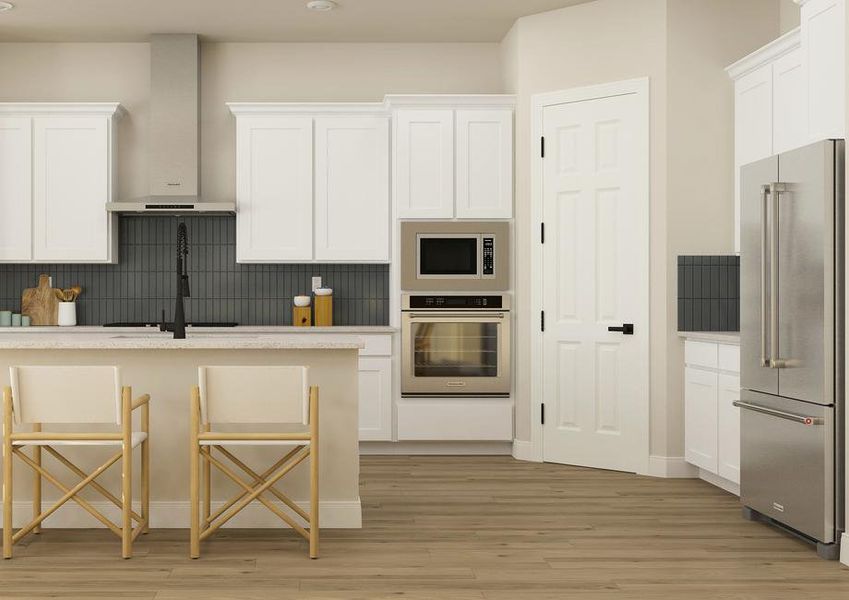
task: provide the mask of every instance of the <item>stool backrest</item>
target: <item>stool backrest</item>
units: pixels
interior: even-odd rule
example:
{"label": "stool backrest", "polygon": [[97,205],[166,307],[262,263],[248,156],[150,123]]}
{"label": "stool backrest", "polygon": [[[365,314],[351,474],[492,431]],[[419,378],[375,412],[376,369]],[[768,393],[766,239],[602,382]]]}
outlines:
{"label": "stool backrest", "polygon": [[122,388],[119,368],[114,366],[12,366],[10,370],[14,417],[15,423],[77,423],[81,424],[102,423],[121,424],[121,402]]}
{"label": "stool backrest", "polygon": [[201,419],[202,423],[250,423],[309,424],[309,397],[308,368],[300,366],[199,366],[199,380]]}

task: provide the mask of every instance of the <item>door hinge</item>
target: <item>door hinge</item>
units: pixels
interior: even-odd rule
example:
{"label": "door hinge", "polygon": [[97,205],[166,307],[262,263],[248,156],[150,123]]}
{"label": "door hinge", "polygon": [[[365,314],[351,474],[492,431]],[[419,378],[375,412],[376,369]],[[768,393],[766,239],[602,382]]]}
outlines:
{"label": "door hinge", "polygon": [[541,157],[544,158],[545,154],[545,140],[544,136],[540,138]]}
{"label": "door hinge", "polygon": [[544,310],[542,310],[540,316],[540,323],[541,331],[545,332],[545,319]]}
{"label": "door hinge", "polygon": [[545,226],[544,222],[541,222],[540,234],[541,238],[541,244],[545,244]]}
{"label": "door hinge", "polygon": [[541,405],[541,424],[544,425],[545,423],[545,405],[543,402]]}

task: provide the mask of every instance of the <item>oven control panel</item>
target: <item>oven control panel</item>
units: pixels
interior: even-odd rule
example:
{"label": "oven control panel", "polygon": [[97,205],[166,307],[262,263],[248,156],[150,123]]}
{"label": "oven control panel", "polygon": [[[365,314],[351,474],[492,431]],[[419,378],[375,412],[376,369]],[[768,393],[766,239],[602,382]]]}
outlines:
{"label": "oven control panel", "polygon": [[494,276],[494,237],[490,237],[484,236],[482,239],[482,258],[483,262],[482,269],[482,276]]}
{"label": "oven control panel", "polygon": [[503,296],[499,295],[488,295],[484,296],[474,295],[409,295],[409,309],[500,309],[504,308]]}

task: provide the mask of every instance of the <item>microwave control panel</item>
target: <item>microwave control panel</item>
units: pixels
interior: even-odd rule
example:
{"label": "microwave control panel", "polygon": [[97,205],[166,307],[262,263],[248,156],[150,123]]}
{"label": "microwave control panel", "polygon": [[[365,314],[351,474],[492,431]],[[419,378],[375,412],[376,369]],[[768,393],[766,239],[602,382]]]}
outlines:
{"label": "microwave control panel", "polygon": [[494,277],[494,236],[484,236],[482,239],[482,271],[481,275],[484,277]]}

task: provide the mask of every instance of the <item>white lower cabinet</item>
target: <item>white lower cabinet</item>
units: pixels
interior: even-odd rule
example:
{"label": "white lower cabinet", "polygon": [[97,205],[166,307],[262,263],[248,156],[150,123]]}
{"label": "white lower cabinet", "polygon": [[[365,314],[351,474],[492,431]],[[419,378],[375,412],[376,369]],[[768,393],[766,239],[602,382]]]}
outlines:
{"label": "white lower cabinet", "polygon": [[511,398],[402,398],[397,403],[397,432],[399,441],[511,441],[513,437],[513,404]]}
{"label": "white lower cabinet", "polygon": [[740,442],[740,410],[732,404],[740,398],[739,357],[739,346],[721,343],[687,340],[685,346],[685,460],[707,473],[718,477],[733,485],[739,484]]}
{"label": "white lower cabinet", "polygon": [[359,351],[359,384],[358,388],[359,408],[359,441],[392,441],[392,335],[362,335],[361,339],[366,345]]}

